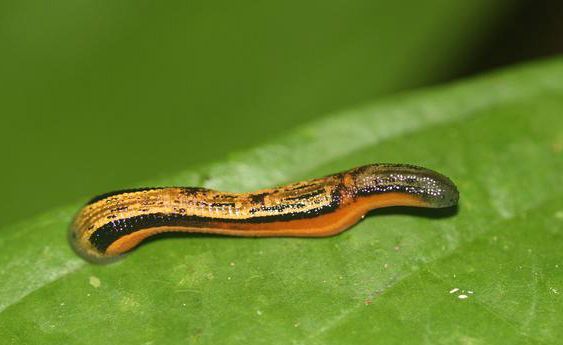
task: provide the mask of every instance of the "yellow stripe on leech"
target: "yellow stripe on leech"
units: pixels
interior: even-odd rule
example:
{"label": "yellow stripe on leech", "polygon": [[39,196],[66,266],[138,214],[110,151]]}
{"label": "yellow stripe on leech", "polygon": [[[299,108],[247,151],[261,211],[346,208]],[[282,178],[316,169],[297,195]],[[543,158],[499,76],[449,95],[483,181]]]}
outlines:
{"label": "yellow stripe on leech", "polygon": [[168,232],[184,232],[218,234],[238,236],[256,237],[269,236],[294,236],[298,237],[309,236],[327,236],[334,235],[343,231],[358,221],[366,213],[371,209],[396,205],[421,207],[428,206],[426,202],[407,194],[401,193],[391,193],[362,198],[353,205],[337,209],[333,212],[309,219],[300,219],[287,221],[266,223],[245,223],[239,224],[240,229],[235,228],[233,223],[222,223],[220,219],[214,219],[213,228],[200,228],[176,226],[165,226],[143,229],[119,238],[107,248],[106,255],[118,255],[128,251],[135,247],[144,239],[159,233]]}

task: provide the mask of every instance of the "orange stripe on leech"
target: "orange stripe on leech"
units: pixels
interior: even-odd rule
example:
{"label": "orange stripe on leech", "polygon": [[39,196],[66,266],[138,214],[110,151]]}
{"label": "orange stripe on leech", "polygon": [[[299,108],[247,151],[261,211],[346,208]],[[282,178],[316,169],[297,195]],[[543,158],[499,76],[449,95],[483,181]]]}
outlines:
{"label": "orange stripe on leech", "polygon": [[223,222],[219,219],[215,222],[209,224],[207,228],[177,227],[167,226],[157,227],[140,230],[120,238],[112,243],[106,250],[107,255],[117,255],[132,249],[144,239],[153,235],[164,232],[177,232],[200,233],[253,237],[275,236],[318,237],[334,235],[343,231],[359,221],[363,215],[373,209],[391,206],[405,206],[428,207],[429,204],[414,196],[402,193],[388,193],[365,197],[360,197],[353,202],[330,213],[311,218],[265,223],[241,223]]}
{"label": "orange stripe on leech", "polygon": [[346,209],[341,209],[334,212],[307,219],[303,219],[265,223],[240,223],[222,222],[218,221],[208,225],[206,228],[196,227],[166,226],[157,227],[140,230],[122,237],[113,242],[106,250],[106,255],[116,255],[121,254],[133,248],[143,240],[158,233],[169,232],[201,233],[247,237],[260,237],[305,236],[310,237],[329,236],[340,232],[354,224],[361,218],[362,214]]}
{"label": "orange stripe on leech", "polygon": [[137,231],[128,235],[123,236],[115,241],[106,249],[105,254],[110,255],[118,255],[130,250],[140,243],[140,242],[146,238],[162,232],[171,231],[162,228],[170,228],[168,227],[155,227]]}
{"label": "orange stripe on leech", "polygon": [[423,200],[416,196],[410,194],[404,193],[395,192],[391,193],[379,194],[361,198],[357,201],[354,204],[368,211],[374,209],[386,207],[397,206],[426,207],[432,206],[427,202]]}

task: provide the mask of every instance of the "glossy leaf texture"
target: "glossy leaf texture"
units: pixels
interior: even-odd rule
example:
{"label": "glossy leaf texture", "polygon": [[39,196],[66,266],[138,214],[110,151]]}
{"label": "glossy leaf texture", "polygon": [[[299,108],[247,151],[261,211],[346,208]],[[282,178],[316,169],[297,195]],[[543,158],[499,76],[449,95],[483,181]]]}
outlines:
{"label": "glossy leaf texture", "polygon": [[196,343],[203,344],[300,344],[429,343],[433,344],[484,343],[557,343],[563,335],[563,131],[563,61],[558,59],[494,73],[467,81],[394,97],[318,120],[255,149],[230,156],[228,160],[190,170],[153,183],[159,185],[195,185],[231,191],[250,190],[323,175],[371,162],[396,162],[417,164],[435,169],[451,177],[459,185],[461,200],[458,210],[448,211],[395,208],[375,211],[356,226],[338,236],[319,239],[278,238],[260,239],[199,236],[177,236],[148,242],[120,261],[104,267],[86,263],[74,255],[66,243],[67,226],[79,205],[73,205],[0,231],[0,332],[4,343],[108,344],[118,340],[122,344]]}

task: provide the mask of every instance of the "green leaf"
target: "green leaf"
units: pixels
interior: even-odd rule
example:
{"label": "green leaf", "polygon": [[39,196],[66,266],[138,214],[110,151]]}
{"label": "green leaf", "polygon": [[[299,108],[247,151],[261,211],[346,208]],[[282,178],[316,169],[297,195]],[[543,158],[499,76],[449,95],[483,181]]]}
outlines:
{"label": "green leaf", "polygon": [[332,173],[370,162],[402,162],[422,165],[443,172],[458,184],[462,198],[456,215],[435,211],[395,209],[377,211],[352,229],[334,237],[318,239],[279,238],[263,239],[193,236],[182,236],[149,242],[120,261],[107,267],[89,264],[76,257],[66,242],[66,229],[79,204],[67,207],[0,231],[0,334],[7,343],[129,344],[195,343],[210,344],[264,343],[269,344],[295,344],[431,343],[557,343],[563,336],[563,194],[563,117],[563,60],[555,60],[498,73],[465,82],[398,97],[334,115],[295,130],[283,138],[215,164],[187,171],[154,184],[197,185],[232,191],[249,190]]}

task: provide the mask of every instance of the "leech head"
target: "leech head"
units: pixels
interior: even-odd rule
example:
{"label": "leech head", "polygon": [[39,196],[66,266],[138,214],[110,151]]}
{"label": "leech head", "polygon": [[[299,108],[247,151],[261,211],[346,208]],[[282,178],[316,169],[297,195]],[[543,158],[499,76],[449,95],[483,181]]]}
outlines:
{"label": "leech head", "polygon": [[402,194],[420,202],[420,205],[412,204],[412,206],[420,206],[436,208],[451,207],[457,204],[459,197],[459,193],[454,183],[445,176],[434,171],[424,168],[410,165],[396,164],[376,164],[357,168],[351,171],[355,181],[356,196],[370,196],[383,194],[398,193]]}

